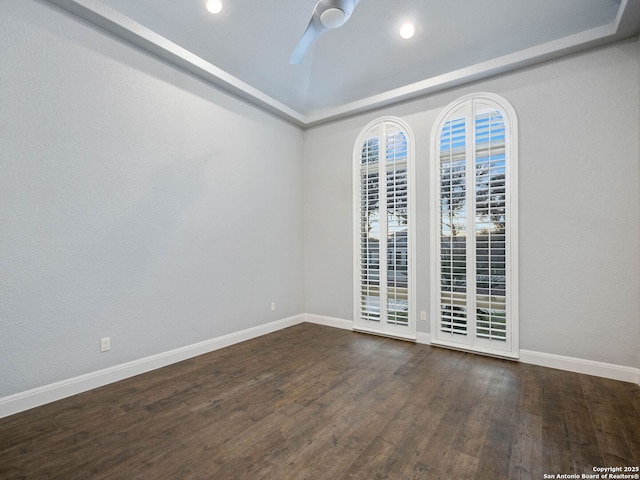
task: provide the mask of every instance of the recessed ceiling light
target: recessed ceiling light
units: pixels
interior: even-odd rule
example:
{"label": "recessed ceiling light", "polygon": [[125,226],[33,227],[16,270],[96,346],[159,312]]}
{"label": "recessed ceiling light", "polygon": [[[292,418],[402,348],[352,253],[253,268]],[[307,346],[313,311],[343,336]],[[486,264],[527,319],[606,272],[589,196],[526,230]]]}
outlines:
{"label": "recessed ceiling light", "polygon": [[399,31],[400,35],[403,39],[408,39],[412,38],[415,34],[415,26],[412,22],[408,22],[406,23],[405,23],[401,26]]}
{"label": "recessed ceiling light", "polygon": [[223,7],[222,0],[207,0],[206,5],[207,10],[211,13],[213,14],[217,14],[221,12]]}

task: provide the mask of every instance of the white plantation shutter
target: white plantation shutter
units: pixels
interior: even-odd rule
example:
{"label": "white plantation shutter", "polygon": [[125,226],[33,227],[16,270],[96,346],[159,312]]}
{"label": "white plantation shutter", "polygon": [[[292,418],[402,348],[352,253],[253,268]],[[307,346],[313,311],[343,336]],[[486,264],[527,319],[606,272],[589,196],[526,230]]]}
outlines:
{"label": "white plantation shutter", "polygon": [[439,165],[440,197],[439,209],[440,213],[440,247],[441,251],[440,304],[441,330],[453,334],[467,334],[467,318],[466,295],[467,289],[466,226],[466,177],[467,173],[466,156],[466,121],[464,117],[448,121],[444,125],[440,139]]}
{"label": "white plantation shutter", "polygon": [[386,266],[386,300],[387,322],[398,325],[406,326],[408,322],[408,242],[407,221],[408,205],[407,138],[403,131],[392,129],[388,129],[392,131],[386,134],[386,215],[387,219],[386,226]]}
{"label": "white plantation shutter", "polygon": [[477,324],[476,336],[487,339],[506,342],[506,226],[506,165],[504,116],[496,110],[492,109],[484,113],[476,113],[475,126],[475,211],[476,311]]}
{"label": "white plantation shutter", "polygon": [[380,186],[379,181],[379,138],[374,136],[366,140],[363,146],[360,162],[360,211],[359,215],[360,229],[360,250],[359,255],[360,259],[359,282],[361,289],[360,296],[360,311],[363,319],[373,322],[380,321],[380,242],[375,236],[373,230],[377,224],[379,229],[380,216],[379,205]]}
{"label": "white plantation shutter", "polygon": [[354,316],[356,329],[415,339],[415,326],[411,301],[412,279],[412,215],[411,178],[413,141],[408,128],[396,119],[384,119],[369,125],[359,137],[354,154],[355,203],[356,234],[354,239],[355,277],[354,295],[356,300]]}
{"label": "white plantation shutter", "polygon": [[434,151],[432,163],[432,202],[433,206],[432,259],[432,343],[455,346],[482,352],[513,357],[518,355],[517,322],[517,237],[515,176],[517,164],[515,141],[515,114],[509,104],[498,97],[487,94],[482,94],[462,98],[446,109],[436,123],[432,136]]}

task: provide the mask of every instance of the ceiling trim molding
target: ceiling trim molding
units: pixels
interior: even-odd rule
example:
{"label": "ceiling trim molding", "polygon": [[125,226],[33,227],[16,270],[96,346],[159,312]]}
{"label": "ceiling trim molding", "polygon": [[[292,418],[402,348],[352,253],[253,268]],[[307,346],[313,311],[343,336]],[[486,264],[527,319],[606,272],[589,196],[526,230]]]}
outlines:
{"label": "ceiling trim molding", "polygon": [[311,126],[329,121],[416,98],[454,87],[539,63],[601,44],[607,43],[614,32],[611,24],[586,31],[533,47],[430,78],[376,95],[307,116],[307,126]]}
{"label": "ceiling trim molding", "polygon": [[181,68],[226,91],[303,128],[314,126],[419,97],[553,59],[573,53],[638,35],[640,28],[640,0],[622,0],[615,21],[607,25],[584,31],[474,65],[433,77],[405,86],[336,107],[305,115],[293,109],[131,19],[96,0],[44,0],[92,24],[105,31]]}

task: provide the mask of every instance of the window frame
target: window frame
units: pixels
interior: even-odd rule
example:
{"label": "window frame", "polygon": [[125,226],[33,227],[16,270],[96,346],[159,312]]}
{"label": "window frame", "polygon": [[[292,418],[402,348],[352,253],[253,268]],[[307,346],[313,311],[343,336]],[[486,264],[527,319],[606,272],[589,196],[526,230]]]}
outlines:
{"label": "window frame", "polygon": [[[417,326],[415,306],[415,286],[416,282],[415,253],[416,206],[415,195],[415,137],[409,125],[400,118],[392,116],[384,116],[376,119],[367,124],[360,132],[354,144],[352,157],[353,215],[353,329],[359,331],[414,341],[417,339]],[[402,259],[407,265],[408,324],[406,330],[381,319],[378,325],[369,324],[361,318],[361,304],[360,300],[362,284],[360,280],[361,270],[360,257],[361,251],[361,158],[363,145],[371,131],[376,127],[380,129],[379,134],[383,133],[388,126],[399,129],[405,135],[407,146],[407,157],[406,161],[407,175],[407,258]],[[380,252],[379,264],[388,270],[386,249],[379,248]],[[380,143],[380,152],[386,151],[385,147]],[[381,161],[382,166],[386,163]]]}
{"label": "window frame", "polygon": [[[516,112],[510,103],[500,96],[484,92],[463,95],[443,109],[434,122],[430,139],[430,238],[430,335],[432,344],[496,356],[517,359],[519,355],[518,219],[518,128]],[[476,333],[477,315],[474,308],[473,317],[467,307],[467,335],[448,335],[440,331],[441,264],[440,247],[441,212],[440,197],[441,190],[440,163],[440,135],[446,123],[455,119],[455,113],[466,108],[473,125],[468,134],[465,130],[465,138],[470,139],[471,146],[465,149],[473,152],[470,159],[465,153],[465,172],[471,166],[475,167],[475,150],[476,104],[490,105],[500,112],[503,117],[505,130],[505,191],[507,197],[505,207],[505,222],[508,226],[505,232],[506,246],[505,254],[507,275],[505,299],[508,337],[506,349],[491,348],[490,342],[479,341]],[[467,236],[466,266],[473,264],[472,272],[477,278],[475,252],[476,245],[471,243]],[[468,178],[475,176],[466,174],[466,192],[470,191],[470,185],[475,192],[475,184]],[[471,305],[474,307],[478,289],[475,289]],[[477,224],[473,222],[474,232],[471,241],[476,239],[475,228]],[[468,290],[465,294],[465,305],[468,305]],[[472,202],[475,207],[475,195]],[[475,280],[470,284],[475,287]],[[474,246],[470,251],[468,245]],[[471,224],[467,219],[467,227]],[[470,214],[475,217],[475,212]]]}

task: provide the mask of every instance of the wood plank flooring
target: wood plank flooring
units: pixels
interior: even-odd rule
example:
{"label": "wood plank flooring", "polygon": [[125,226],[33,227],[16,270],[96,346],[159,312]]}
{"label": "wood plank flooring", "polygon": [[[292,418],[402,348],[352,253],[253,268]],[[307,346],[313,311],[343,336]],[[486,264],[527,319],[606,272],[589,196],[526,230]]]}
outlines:
{"label": "wood plank flooring", "polygon": [[640,466],[640,386],[314,325],[303,324],[0,420],[0,479],[234,479],[363,479],[543,479],[545,474],[593,474],[593,467]]}

